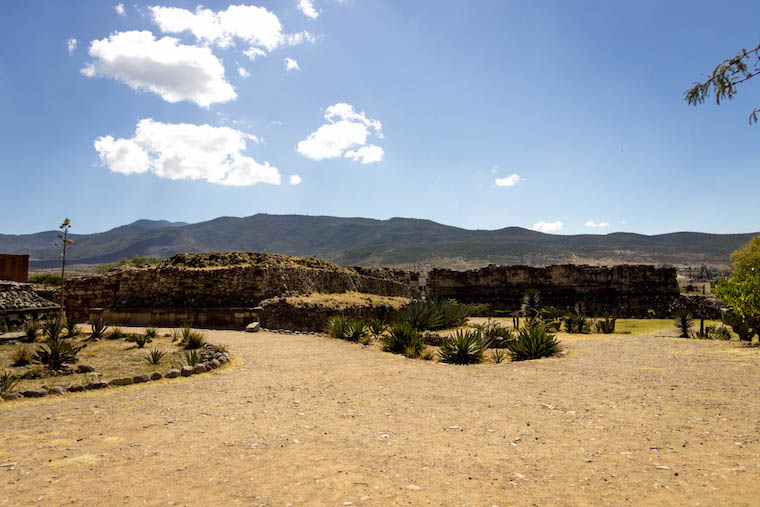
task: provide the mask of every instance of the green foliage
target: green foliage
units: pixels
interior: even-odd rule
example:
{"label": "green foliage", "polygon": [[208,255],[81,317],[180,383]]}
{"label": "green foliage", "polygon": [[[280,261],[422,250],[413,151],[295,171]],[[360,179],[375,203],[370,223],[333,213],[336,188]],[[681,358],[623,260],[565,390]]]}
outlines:
{"label": "green foliage", "polygon": [[389,328],[388,335],[383,337],[383,350],[393,353],[409,355],[409,351],[412,350],[416,353],[411,357],[416,357],[420,355],[425,348],[420,335],[412,326],[405,322],[398,322]]}
{"label": "green foliage", "polygon": [[9,393],[21,380],[14,374],[10,372],[6,371],[0,374],[0,395]]}
{"label": "green foliage", "polygon": [[61,286],[61,276],[50,273],[42,273],[29,276],[28,281],[30,283],[43,285],[54,286]]}
{"label": "green foliage", "polygon": [[190,350],[200,349],[205,345],[206,341],[204,336],[201,332],[191,330],[184,338],[182,343],[185,349]]}
{"label": "green foliage", "polygon": [[523,317],[524,317],[529,324],[540,316],[541,308],[541,301],[540,292],[536,289],[528,289],[522,296],[520,312]]}
{"label": "green foliage", "polygon": [[97,272],[103,274],[122,267],[138,267],[154,265],[158,264],[161,260],[154,256],[148,257],[144,257],[135,255],[131,258],[123,258],[116,262],[102,264],[97,267]]}
{"label": "green foliage", "polygon": [[371,337],[368,335],[366,335],[359,339],[358,342],[362,345],[369,345],[371,341]]}
{"label": "green foliage", "polygon": [[91,334],[90,339],[98,339],[102,337],[108,328],[107,324],[101,316],[96,316],[91,319]]}
{"label": "green foliage", "polygon": [[153,339],[157,338],[158,334],[158,329],[154,327],[150,326],[146,328],[144,332],[145,336],[151,339]]}
{"label": "green foliage", "polygon": [[674,323],[681,333],[680,337],[685,338],[690,338],[690,331],[693,326],[693,318],[692,314],[686,311],[680,311],[675,315],[674,319]]}
{"label": "green foliage", "polygon": [[57,340],[60,334],[60,330],[57,320],[49,320],[43,322],[41,326],[42,333],[43,337],[47,340]]}
{"label": "green foliage", "polygon": [[412,301],[400,315],[400,319],[404,321],[416,330],[429,330],[446,329],[460,327],[466,324],[468,318],[469,310],[468,305],[460,305],[455,300],[432,298],[433,299],[423,301],[419,300]]}
{"label": "green foliage", "polygon": [[731,331],[725,326],[721,325],[722,326],[708,326],[706,329],[708,337],[714,339],[727,341],[732,339]]}
{"label": "green foliage", "polygon": [[171,341],[174,342],[180,342],[182,341],[184,336],[183,329],[179,329],[175,328],[170,331]]}
{"label": "green foliage", "polygon": [[425,348],[420,355],[420,358],[427,361],[433,360],[435,356],[433,351],[431,349]]}
{"label": "green foliage", "polygon": [[439,356],[443,362],[454,364],[476,364],[482,362],[486,345],[480,332],[473,330],[458,330],[444,341],[440,347],[439,352]]}
{"label": "green foliage", "polygon": [[505,361],[507,357],[507,354],[501,349],[496,349],[491,352],[490,358],[495,364],[499,364]]}
{"label": "green foliage", "polygon": [[648,309],[647,312],[647,316],[652,319],[656,318],[656,313],[654,309]]}
{"label": "green foliage", "polygon": [[79,327],[77,325],[76,319],[72,317],[68,317],[65,322],[64,325],[68,337],[73,337],[79,335],[80,331]]}
{"label": "green foliage", "polygon": [[50,370],[56,370],[61,369],[64,365],[76,362],[76,356],[87,345],[75,345],[67,339],[59,338],[55,339],[49,338],[45,343],[39,346],[33,357],[34,361],[40,363]]}
{"label": "green foliage", "polygon": [[723,314],[722,319],[723,323],[731,327],[733,331],[739,337],[740,341],[751,341],[754,334],[752,329],[743,316],[733,312],[727,312]]}
{"label": "green foliage", "polygon": [[373,337],[377,339],[384,333],[387,328],[387,324],[380,319],[374,319],[369,322],[368,326],[369,330]]}
{"label": "green foliage", "polygon": [[610,334],[614,333],[617,319],[615,317],[611,317],[607,316],[604,320],[599,320],[595,322],[595,326],[598,332],[605,334]]}
{"label": "green foliage", "polygon": [[349,341],[356,342],[360,341],[368,336],[368,332],[366,324],[361,321],[357,320],[355,321],[350,321],[347,326],[345,339]]}
{"label": "green foliage", "polygon": [[31,363],[33,358],[33,353],[31,349],[28,345],[20,345],[13,351],[12,358],[12,366],[25,366]]}
{"label": "green foliage", "polygon": [[731,322],[724,322],[732,327],[742,340],[751,340],[753,336],[760,333],[760,236],[758,236],[732,254],[734,269],[729,277],[718,281],[712,288],[712,292],[729,306],[736,317],[730,317]]}
{"label": "green foliage", "polygon": [[591,322],[586,315],[583,305],[579,304],[576,304],[573,311],[566,316],[563,321],[565,329],[568,333],[588,333],[591,329]]}
{"label": "green foliage", "polygon": [[156,348],[155,348],[150,351],[146,353],[146,359],[150,364],[157,365],[161,362],[162,359],[167,353]]}
{"label": "green foliage", "polygon": [[330,319],[327,324],[326,329],[327,334],[334,338],[345,339],[348,334],[349,321],[345,317],[339,316]]}
{"label": "green foliage", "polygon": [[138,349],[144,348],[145,344],[152,342],[152,338],[146,333],[131,333],[126,336],[126,341],[131,342],[136,344]]}
{"label": "green foliage", "polygon": [[536,359],[557,355],[560,350],[560,344],[556,339],[555,335],[548,333],[546,329],[542,326],[529,326],[521,330],[518,335],[516,341],[508,342],[507,349],[512,361],[518,361]]}
{"label": "green foliage", "polygon": [[[717,66],[709,76],[706,81],[694,83],[693,87],[684,93],[684,98],[689,105],[702,104],[710,95],[711,91],[715,93],[716,103],[720,104],[723,99],[732,100],[736,94],[736,86],[760,74],[760,44],[752,49],[742,49],[735,57],[725,60]],[[757,123],[759,110],[755,108],[749,117],[749,124]]]}
{"label": "green foliage", "polygon": [[32,343],[36,340],[40,333],[40,326],[38,322],[34,321],[30,321],[25,324],[23,329],[24,335],[21,340],[27,343]]}
{"label": "green foliage", "polygon": [[187,350],[183,353],[182,357],[183,365],[194,366],[200,362],[201,358],[200,354],[198,350],[192,349],[194,350]]}
{"label": "green foliage", "polygon": [[112,326],[108,338],[112,340],[121,339],[126,337],[126,335],[121,327],[117,326]]}
{"label": "green foliage", "polygon": [[506,342],[514,339],[515,332],[511,329],[496,322],[493,323],[489,322],[482,324],[476,324],[472,326],[476,331],[480,333],[484,341],[491,344],[491,346],[498,347],[502,346]]}

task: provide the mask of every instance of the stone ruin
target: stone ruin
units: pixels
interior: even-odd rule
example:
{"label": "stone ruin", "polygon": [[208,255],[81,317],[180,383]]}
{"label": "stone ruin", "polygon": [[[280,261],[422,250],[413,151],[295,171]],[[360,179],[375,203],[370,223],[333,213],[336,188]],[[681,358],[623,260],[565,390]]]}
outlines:
{"label": "stone ruin", "polygon": [[9,281],[0,281],[0,333],[11,330],[17,330],[27,322],[33,320],[42,320],[55,318],[60,306],[40,296],[33,290],[31,285]]}
{"label": "stone ruin", "polygon": [[490,265],[482,269],[463,271],[435,269],[428,274],[427,292],[430,297],[452,298],[464,303],[489,303],[496,309],[511,311],[519,309],[522,295],[529,289],[538,289],[541,295],[542,305],[566,310],[573,308],[576,303],[582,303],[587,311],[599,314],[612,314],[622,317],[646,317],[649,310],[654,310],[657,317],[670,315],[672,305],[679,299],[680,293],[675,268],[658,268],[647,265],[624,265],[609,267],[565,264],[543,267]]}

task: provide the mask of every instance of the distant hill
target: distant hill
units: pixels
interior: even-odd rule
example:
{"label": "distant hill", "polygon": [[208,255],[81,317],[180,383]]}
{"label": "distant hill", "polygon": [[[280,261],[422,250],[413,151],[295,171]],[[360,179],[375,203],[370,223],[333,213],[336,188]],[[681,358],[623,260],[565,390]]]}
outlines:
{"label": "distant hill", "polygon": [[[751,239],[758,233],[735,234],[714,234],[682,232],[650,236],[630,233],[614,233],[603,235],[552,235],[516,227],[493,230],[471,230],[448,226],[427,220],[400,218],[384,220],[319,216],[257,214],[246,218],[224,217],[194,224],[160,221],[142,220],[101,233],[71,236],[75,242],[70,258],[72,263],[91,264],[110,262],[135,255],[166,257],[179,253],[223,251],[263,251],[300,256],[317,256],[343,265],[447,267],[475,267],[490,263],[542,265],[563,262],[628,263],[690,265],[729,265],[731,252]],[[57,230],[23,235],[0,235],[0,253],[28,253],[33,261],[32,267],[43,268],[57,266],[59,253],[52,245],[56,238]]]}

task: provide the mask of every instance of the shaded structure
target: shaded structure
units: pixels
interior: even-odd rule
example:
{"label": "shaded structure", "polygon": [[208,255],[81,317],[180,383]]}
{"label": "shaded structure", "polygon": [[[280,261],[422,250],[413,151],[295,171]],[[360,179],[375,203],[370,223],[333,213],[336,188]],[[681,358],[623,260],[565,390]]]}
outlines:
{"label": "shaded structure", "polygon": [[6,280],[23,283],[28,282],[29,255],[5,254],[0,254],[0,280]]}

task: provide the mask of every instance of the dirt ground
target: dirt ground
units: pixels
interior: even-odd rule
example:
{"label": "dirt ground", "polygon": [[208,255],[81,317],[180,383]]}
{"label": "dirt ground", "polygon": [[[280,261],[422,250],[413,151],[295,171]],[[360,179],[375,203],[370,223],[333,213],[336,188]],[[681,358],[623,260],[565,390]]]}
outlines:
{"label": "dirt ground", "polygon": [[569,353],[565,357],[528,362],[458,366],[407,359],[351,343],[313,336],[207,330],[208,340],[227,345],[236,355],[231,367],[195,377],[35,400],[0,403],[0,505],[45,504],[322,505],[552,505],[585,504],[748,505],[760,502],[760,432],[760,350],[729,342],[678,339],[654,329],[643,334],[560,336]]}

